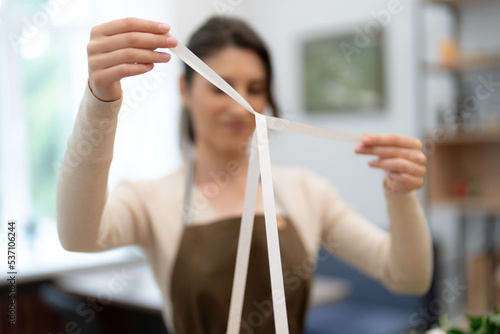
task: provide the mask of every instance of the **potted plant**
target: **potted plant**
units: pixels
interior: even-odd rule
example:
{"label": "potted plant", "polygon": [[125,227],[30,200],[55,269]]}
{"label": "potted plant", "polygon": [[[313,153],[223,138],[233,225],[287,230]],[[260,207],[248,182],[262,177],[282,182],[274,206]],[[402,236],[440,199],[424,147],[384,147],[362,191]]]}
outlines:
{"label": "potted plant", "polygon": [[447,316],[440,317],[439,325],[423,333],[412,331],[408,334],[500,334],[500,313],[496,308],[493,313],[494,314],[489,315],[477,316],[467,316],[469,323],[469,328],[464,330],[456,328],[449,323]]}

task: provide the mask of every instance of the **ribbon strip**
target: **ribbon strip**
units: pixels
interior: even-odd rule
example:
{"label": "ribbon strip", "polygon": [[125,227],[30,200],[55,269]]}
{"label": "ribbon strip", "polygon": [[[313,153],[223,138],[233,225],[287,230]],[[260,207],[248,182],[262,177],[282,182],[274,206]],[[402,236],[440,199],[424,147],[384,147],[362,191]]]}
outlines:
{"label": "ribbon strip", "polygon": [[224,92],[255,116],[256,126],[252,143],[253,146],[257,145],[258,150],[251,150],[248,170],[244,204],[239,236],[238,245],[228,321],[227,334],[238,334],[240,329],[247,275],[258,187],[259,173],[261,178],[270,273],[273,306],[276,334],[289,334],[283,275],[282,271],[276,215],[267,129],[271,129],[298,133],[341,141],[360,143],[362,139],[357,135],[327,128],[310,125],[260,114],[256,112],[246,100],[232,87],[207,65],[179,41],[178,45],[170,50],[195,71]]}
{"label": "ribbon strip", "polygon": [[[228,321],[227,333],[239,333],[241,323],[241,319],[249,260],[251,247],[251,237],[253,233],[254,220],[259,178],[260,174],[259,163],[259,156],[257,151],[252,149],[250,153],[246,187],[245,192],[244,205],[239,234],[236,262],[231,296],[231,300]],[[255,131],[252,142],[254,146],[257,140]]]}

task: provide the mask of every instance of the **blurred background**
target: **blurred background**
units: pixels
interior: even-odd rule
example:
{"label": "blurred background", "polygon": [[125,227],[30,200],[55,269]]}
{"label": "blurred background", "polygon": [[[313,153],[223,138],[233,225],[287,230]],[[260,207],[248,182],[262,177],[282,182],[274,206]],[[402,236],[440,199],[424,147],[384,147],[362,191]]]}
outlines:
{"label": "blurred background", "polygon": [[[161,299],[140,249],[130,247],[94,254],[70,253],[61,248],[57,235],[55,217],[56,179],[88,75],[86,47],[92,26],[111,20],[131,16],[170,23],[173,35],[186,44],[190,35],[209,15],[236,16],[246,19],[269,44],[276,76],[274,88],[283,117],[354,133],[397,133],[421,138],[429,159],[426,185],[419,192],[433,235],[435,254],[435,274],[432,289],[425,297],[395,296],[379,284],[333,258],[318,263],[316,288],[308,319],[307,333],[405,333],[412,329],[424,332],[445,315],[454,322],[462,323],[464,314],[486,314],[500,303],[500,268],[498,264],[500,189],[500,0],[352,0],[348,1],[244,0],[151,0],[146,3],[128,0],[0,0],[0,253],[7,253],[9,220],[16,221],[17,326],[7,326],[10,281],[0,281],[1,333],[108,333],[165,332],[160,315]],[[119,181],[159,177],[177,169],[182,162],[178,140],[179,103],[178,82],[182,64],[174,55],[172,63],[156,65],[151,73],[122,80],[124,100],[120,114],[109,184],[111,190]],[[383,173],[367,167],[368,157],[355,156],[352,145],[282,132],[272,137],[272,163],[299,165],[325,176],[338,188],[343,198],[376,224],[389,228],[382,185]],[[106,285],[122,276],[123,289],[112,292]],[[9,271],[6,257],[0,265],[6,278]]]}

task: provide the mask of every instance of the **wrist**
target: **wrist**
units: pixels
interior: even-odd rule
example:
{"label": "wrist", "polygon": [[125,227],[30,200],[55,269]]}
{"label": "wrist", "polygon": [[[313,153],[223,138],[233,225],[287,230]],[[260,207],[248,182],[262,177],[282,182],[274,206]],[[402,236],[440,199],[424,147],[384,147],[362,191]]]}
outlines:
{"label": "wrist", "polygon": [[386,193],[387,194],[391,194],[394,196],[402,196],[410,194],[416,191],[417,190],[413,189],[405,191],[398,191],[391,189],[392,188],[388,185],[387,176],[386,176],[383,181],[383,187]]}
{"label": "wrist", "polygon": [[92,85],[90,83],[90,79],[88,79],[88,86],[90,91],[94,97],[98,100],[102,102],[115,102],[121,99],[122,97],[122,93],[118,98],[114,99],[107,99],[109,100],[102,99],[95,94],[93,88],[92,90]]}

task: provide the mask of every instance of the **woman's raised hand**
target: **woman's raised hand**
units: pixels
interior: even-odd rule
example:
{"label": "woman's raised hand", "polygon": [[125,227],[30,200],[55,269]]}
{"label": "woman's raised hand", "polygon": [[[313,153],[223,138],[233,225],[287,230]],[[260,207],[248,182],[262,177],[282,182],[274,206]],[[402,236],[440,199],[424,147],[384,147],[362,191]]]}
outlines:
{"label": "woman's raised hand", "polygon": [[124,18],[98,25],[92,28],[90,40],[87,47],[89,72],[89,84],[94,96],[103,101],[111,101],[118,100],[121,96],[121,87],[120,80],[125,77],[141,74],[152,70],[155,63],[167,63],[171,57],[168,53],[154,51],[158,48],[169,48],[177,46],[177,40],[168,34],[170,26],[163,23],[134,18]]}
{"label": "woman's raised hand", "polygon": [[399,135],[386,134],[378,135],[363,134],[362,139],[363,143],[355,148],[355,152],[359,154],[366,154],[379,156],[379,160],[372,160],[368,163],[371,167],[383,169],[386,171],[385,183],[388,189],[394,192],[403,193],[418,189],[423,185],[426,172],[426,165],[427,159],[422,150],[422,142],[416,138]]}

